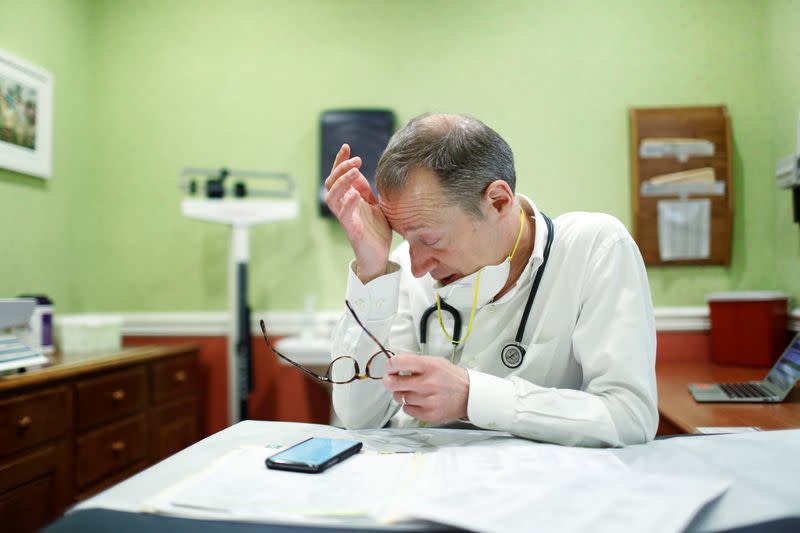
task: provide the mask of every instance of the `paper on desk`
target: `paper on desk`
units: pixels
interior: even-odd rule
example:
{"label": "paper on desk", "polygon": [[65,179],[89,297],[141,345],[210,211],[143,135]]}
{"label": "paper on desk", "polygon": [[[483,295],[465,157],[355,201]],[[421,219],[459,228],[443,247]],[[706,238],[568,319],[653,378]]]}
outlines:
{"label": "paper on desk", "polygon": [[[263,461],[277,450],[258,447],[240,448],[225,455],[203,471],[179,483],[146,502],[145,509],[163,513],[210,518],[262,521],[277,520],[292,521],[335,516],[385,516],[405,497],[439,493],[453,483],[465,484],[477,491],[484,485],[487,471],[518,472],[520,468],[529,472],[556,471],[560,472],[621,471],[628,469],[618,458],[603,450],[573,449],[502,437],[500,432],[497,442],[463,447],[446,447],[432,453],[391,455],[363,452],[320,474],[312,475],[266,469]],[[459,437],[459,430],[399,431],[408,438],[427,432],[435,445],[452,444],[478,438],[477,432],[466,431]],[[441,450],[452,451],[440,458]],[[483,431],[484,436],[496,436]]]}
{"label": "paper on desk", "polygon": [[[447,448],[423,456],[424,462],[412,490],[406,491],[401,487],[399,498],[387,503],[375,517],[389,522],[417,517],[418,504],[429,501],[435,501],[434,507],[441,506],[443,510],[469,509],[471,505],[487,501],[503,506],[502,502],[511,494],[515,494],[522,489],[524,493],[541,490],[547,492],[552,488],[538,483],[543,477],[552,476],[565,479],[579,478],[586,475],[615,476],[628,471],[628,467],[614,455],[603,449],[568,448],[561,446],[537,443],[517,439],[506,444],[492,447],[483,446]],[[450,498],[454,487],[466,489],[456,498]],[[426,514],[417,518],[433,519]],[[417,487],[424,487],[424,491],[420,491]],[[426,504],[420,508],[430,508]]]}
{"label": "paper on desk", "polygon": [[702,427],[696,427],[697,431],[702,434],[721,434],[740,433],[761,431],[760,427],[754,426],[704,426]]}
{"label": "paper on desk", "polygon": [[487,532],[530,531],[533,524],[537,531],[636,530],[665,532],[680,531],[704,504],[724,491],[726,483],[634,473],[608,450],[578,449],[512,439],[461,447],[444,447],[426,454],[382,454],[362,452],[324,472],[312,475],[266,469],[264,459],[276,450],[252,447],[235,450],[202,471],[148,501],[145,510],[211,519],[322,524],[340,524],[369,516],[381,522],[421,519]]}
{"label": "paper on desk", "polygon": [[450,491],[434,497],[409,501],[410,516],[417,518],[488,533],[571,532],[616,533],[620,531],[646,531],[650,533],[670,533],[683,531],[702,508],[725,492],[729,485],[726,481],[628,473],[619,477],[599,476],[562,477],[551,474],[537,479],[532,488],[530,483],[490,483],[486,492],[478,493],[455,484]]}
{"label": "paper on desk", "polygon": [[449,449],[425,456],[426,462],[418,485],[426,487],[427,491],[398,500],[389,513],[382,511],[382,515],[395,519],[410,518],[428,520],[477,531],[494,532],[541,532],[628,531],[673,532],[682,531],[701,508],[726,490],[730,483],[723,481],[634,473],[621,467],[617,458],[601,450],[580,450],[541,446],[537,449],[515,448],[502,456],[486,456],[477,449]]}
{"label": "paper on desk", "polygon": [[492,442],[502,443],[514,438],[509,432],[494,432],[482,430],[452,429],[428,428],[423,429],[413,428],[385,428],[383,429],[349,430],[347,437],[363,441],[365,449],[383,453],[431,452],[442,447],[455,446],[462,446],[480,443],[486,444]]}
{"label": "paper on desk", "polygon": [[267,469],[264,460],[277,451],[258,447],[249,447],[231,451],[205,470],[146,502],[145,509],[168,514],[195,515],[212,518],[261,521],[270,520],[293,521],[310,517],[367,515],[385,504],[385,499],[392,495],[398,482],[410,474],[409,464],[415,457],[408,455],[382,455],[362,452],[322,473],[314,475]]}

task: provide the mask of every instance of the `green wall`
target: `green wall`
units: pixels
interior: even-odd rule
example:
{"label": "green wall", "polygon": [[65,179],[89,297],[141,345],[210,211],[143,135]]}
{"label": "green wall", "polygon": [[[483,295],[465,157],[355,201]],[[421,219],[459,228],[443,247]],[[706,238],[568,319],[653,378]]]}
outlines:
{"label": "green wall", "polygon": [[53,179],[48,181],[0,169],[0,293],[0,298],[16,296],[21,293],[34,291],[49,294],[62,309],[75,310],[75,294],[88,290],[86,284],[77,284],[74,274],[76,260],[73,250],[74,243],[82,238],[93,239],[93,234],[80,237],[74,231],[74,211],[89,208],[81,200],[80,192],[86,182],[95,178],[90,172],[93,140],[89,127],[92,111],[90,106],[92,86],[91,73],[90,12],[85,2],[79,0],[19,1],[0,0],[0,47],[29,62],[41,66],[54,74]]}
{"label": "green wall", "polygon": [[[769,126],[774,140],[771,160],[775,161],[782,157],[793,154],[796,148],[798,116],[800,112],[800,21],[800,2],[780,0],[768,3],[766,22],[766,45],[770,85],[765,101],[772,105]],[[797,304],[800,299],[800,226],[794,223],[790,190],[775,189],[775,220],[777,275],[778,284],[793,295]],[[771,174],[774,180],[774,167]]]}
{"label": "green wall", "polygon": [[[781,85],[769,82],[778,62],[774,49],[797,43],[796,37],[771,35],[772,27],[789,26],[781,14],[796,7],[752,1],[652,2],[515,1],[511,2],[143,1],[37,2],[24,17],[16,3],[0,0],[12,17],[0,19],[0,45],[56,73],[56,177],[51,183],[0,173],[0,206],[18,214],[43,205],[50,207],[33,225],[37,260],[0,267],[0,294],[11,294],[41,286],[63,300],[64,311],[126,311],[217,310],[227,307],[227,229],[181,218],[177,177],[182,166],[217,166],[288,171],[298,179],[302,213],[298,220],[257,227],[252,230],[251,299],[254,309],[300,309],[305,293],[316,293],[318,308],[339,307],[351,248],[336,222],[317,217],[319,113],[327,108],[390,107],[402,122],[421,112],[436,110],[469,113],[497,128],[515,150],[520,189],[552,216],[573,209],[611,212],[631,227],[627,108],[635,106],[726,104],[731,114],[735,149],[735,218],[733,260],[729,267],[651,268],[649,272],[655,305],[702,305],[707,292],[732,289],[799,288],[789,273],[797,264],[797,227],[785,228],[787,195],[775,192],[773,134],[777,117],[764,115],[769,102],[785,92],[781,105],[797,110],[797,74]],[[35,14],[56,28],[29,33],[17,28]],[[27,228],[10,243],[27,251],[32,231]],[[777,244],[794,246],[791,262],[775,252]]]}

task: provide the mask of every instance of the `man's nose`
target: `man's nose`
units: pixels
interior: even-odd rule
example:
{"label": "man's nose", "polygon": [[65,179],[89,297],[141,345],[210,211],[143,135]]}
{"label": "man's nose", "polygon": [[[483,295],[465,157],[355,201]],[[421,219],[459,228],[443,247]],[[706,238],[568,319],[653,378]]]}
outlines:
{"label": "man's nose", "polygon": [[431,253],[424,246],[413,244],[411,244],[410,248],[411,270],[414,277],[418,278],[423,276],[432,270],[436,266],[436,262]]}

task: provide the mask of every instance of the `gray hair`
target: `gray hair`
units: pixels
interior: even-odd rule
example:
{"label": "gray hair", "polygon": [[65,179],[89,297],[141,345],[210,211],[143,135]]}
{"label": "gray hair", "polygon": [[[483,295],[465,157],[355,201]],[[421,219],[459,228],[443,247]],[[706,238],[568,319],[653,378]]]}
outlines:
{"label": "gray hair", "polygon": [[512,149],[500,135],[482,122],[474,118],[460,115],[426,114],[411,119],[408,124],[394,134],[390,140],[378,163],[376,171],[376,185],[380,192],[398,192],[407,185],[409,172],[417,168],[428,168],[438,176],[449,203],[457,205],[478,218],[483,217],[480,207],[480,201],[488,185],[495,180],[504,180],[514,192],[516,180]]}

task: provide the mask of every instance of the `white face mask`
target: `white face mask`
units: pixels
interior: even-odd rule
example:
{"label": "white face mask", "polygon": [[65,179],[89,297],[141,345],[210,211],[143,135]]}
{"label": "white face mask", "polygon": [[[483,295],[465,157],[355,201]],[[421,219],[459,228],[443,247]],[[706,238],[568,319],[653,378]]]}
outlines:
{"label": "white face mask", "polygon": [[[497,265],[491,265],[484,267],[476,272],[444,286],[437,282],[433,285],[440,298],[458,309],[469,309],[474,306],[481,307],[491,302],[507,283],[510,272],[511,257],[507,257],[504,261]],[[477,284],[477,297],[475,294]]]}
{"label": "white face mask", "polygon": [[524,225],[524,211],[521,210],[519,232],[513,249],[508,257],[499,264],[486,266],[472,274],[444,286],[437,282],[433,285],[440,299],[444,300],[449,304],[460,309],[481,307],[492,301],[497,294],[503,289],[509,279],[511,261],[520,242]]}

